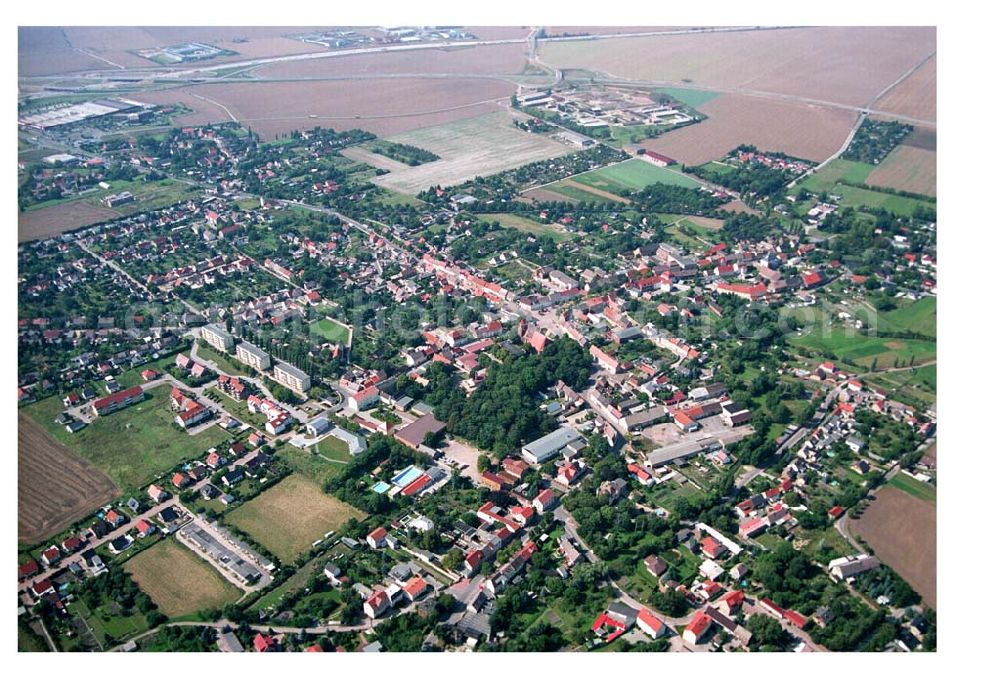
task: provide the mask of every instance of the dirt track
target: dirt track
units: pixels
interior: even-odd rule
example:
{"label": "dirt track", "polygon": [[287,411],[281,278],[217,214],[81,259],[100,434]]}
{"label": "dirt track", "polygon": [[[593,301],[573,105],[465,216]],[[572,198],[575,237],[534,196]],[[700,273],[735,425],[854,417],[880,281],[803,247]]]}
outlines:
{"label": "dirt track", "polygon": [[36,423],[22,412],[18,417],[18,541],[25,543],[35,543],[61,531],[120,493],[108,476],[57,442]]}

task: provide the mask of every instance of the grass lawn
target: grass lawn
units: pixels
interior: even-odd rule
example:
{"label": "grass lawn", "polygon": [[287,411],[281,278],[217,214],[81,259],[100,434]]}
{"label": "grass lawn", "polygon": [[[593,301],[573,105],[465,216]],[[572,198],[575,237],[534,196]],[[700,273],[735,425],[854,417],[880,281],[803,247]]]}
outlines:
{"label": "grass lawn", "polygon": [[201,344],[198,348],[198,357],[204,360],[215,362],[219,369],[223,372],[228,375],[248,376],[252,377],[256,374],[248,366],[240,362],[232,355],[222,353],[212,347]]}
{"label": "grass lawn", "polygon": [[814,192],[831,191],[835,190],[841,180],[857,183],[862,183],[866,181],[870,173],[874,170],[876,166],[865,163],[840,159],[836,159],[824,168],[807,178],[801,185],[807,189]]}
{"label": "grass lawn", "polygon": [[302,449],[286,444],[279,450],[278,455],[297,473],[311,480],[322,487],[327,480],[340,474],[343,468],[341,464],[328,461],[315,454],[309,449]]}
{"label": "grass lawn", "polygon": [[249,607],[253,610],[266,609],[275,605],[285,595],[300,589],[304,587],[315,573],[331,558],[331,553],[327,552],[311,560],[280,585],[261,597]]}
{"label": "grass lawn", "polygon": [[675,87],[668,87],[654,90],[654,93],[664,93],[676,100],[693,108],[698,109],[705,104],[719,96],[719,93],[715,92]]}
{"label": "grass lawn", "polygon": [[104,417],[100,417],[76,434],[68,433],[65,428],[54,423],[54,418],[63,408],[61,400],[56,397],[48,398],[28,407],[25,411],[60,442],[106,472],[122,490],[141,488],[156,476],[185,460],[199,456],[212,447],[220,445],[230,437],[220,428],[213,426],[194,436],[182,431],[174,422],[169,403],[170,385],[162,385],[147,391],[145,401]]}
{"label": "grass lawn", "polygon": [[698,188],[700,183],[678,171],[659,167],[640,159],[632,159],[621,163],[591,171],[574,177],[574,181],[595,188],[618,194],[625,191],[639,190],[656,183],[693,188]]}
{"label": "grass lawn", "polygon": [[348,326],[332,320],[328,318],[324,318],[309,325],[309,330],[311,334],[319,336],[332,343],[338,343],[347,344],[350,335],[350,331]]}
{"label": "grass lawn", "polygon": [[905,474],[900,472],[895,475],[887,484],[897,488],[921,500],[936,503],[936,487],[930,484],[922,482]]}
{"label": "grass lawn", "polygon": [[331,435],[322,439],[317,446],[320,454],[328,458],[341,461],[345,463],[350,461],[351,457],[347,443],[340,439]]}
{"label": "grass lawn", "polygon": [[184,616],[204,609],[219,608],[228,603],[236,601],[241,595],[240,590],[225,579],[211,565],[175,539],[169,538],[134,557],[125,564],[125,568],[135,581],[153,600],[164,614],[170,617]]}
{"label": "grass lawn", "polygon": [[795,531],[795,539],[807,541],[803,549],[813,560],[826,564],[830,559],[855,554],[855,550],[832,525],[824,529],[811,531],[799,530]]}
{"label": "grass lawn", "polygon": [[489,213],[478,216],[481,220],[489,222],[496,221],[505,227],[512,228],[535,235],[547,235],[551,237],[557,242],[564,241],[571,238],[572,234],[557,226],[538,222],[526,217],[510,213]]}
{"label": "grass lawn", "polygon": [[83,619],[93,632],[97,640],[104,646],[118,643],[127,637],[147,630],[149,627],[144,614],[136,611],[130,616],[115,615],[103,606],[93,611],[81,600],[75,600],[67,605],[70,612],[79,616]]}
{"label": "grass lawn", "polygon": [[936,297],[928,296],[915,301],[900,301],[899,307],[894,310],[884,313],[880,313],[877,317],[879,330],[892,331],[908,331],[930,337],[936,336]]}
{"label": "grass lawn", "polygon": [[571,200],[581,202],[613,202],[611,198],[577,188],[570,185],[566,185],[561,182],[548,185],[544,187],[544,191],[555,193]]}
{"label": "grass lawn", "polygon": [[352,517],[362,519],[366,514],[325,493],[315,484],[302,476],[293,474],[228,514],[227,521],[249,534],[284,562],[291,562],[300,554],[309,550],[312,543],[328,532],[335,529]]}

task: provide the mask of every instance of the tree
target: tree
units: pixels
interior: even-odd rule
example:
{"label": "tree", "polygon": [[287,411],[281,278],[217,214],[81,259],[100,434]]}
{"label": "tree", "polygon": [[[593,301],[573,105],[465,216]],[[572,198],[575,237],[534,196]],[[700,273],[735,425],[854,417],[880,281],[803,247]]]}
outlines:
{"label": "tree", "polygon": [[747,630],[752,634],[751,647],[758,650],[766,647],[771,648],[781,648],[788,642],[789,636],[776,619],[764,613],[757,613],[750,617],[747,623]]}
{"label": "tree", "polygon": [[457,548],[452,548],[442,559],[442,565],[446,570],[455,571],[460,565],[464,557],[462,551]]}

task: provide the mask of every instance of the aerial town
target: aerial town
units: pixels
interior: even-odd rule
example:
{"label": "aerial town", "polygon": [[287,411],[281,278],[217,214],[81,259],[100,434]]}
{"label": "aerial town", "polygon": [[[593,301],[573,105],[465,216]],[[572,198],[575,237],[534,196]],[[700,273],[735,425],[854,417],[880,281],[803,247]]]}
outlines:
{"label": "aerial town", "polygon": [[[37,27],[19,29],[17,202],[18,651],[25,652],[936,652],[936,460],[937,228],[934,28],[625,28],[426,26],[335,26],[310,29]],[[737,92],[732,69],[706,65],[706,52],[755,73],[753,97]],[[865,65],[839,74],[822,66],[833,59]],[[805,54],[792,71],[776,62],[795,49]]]}

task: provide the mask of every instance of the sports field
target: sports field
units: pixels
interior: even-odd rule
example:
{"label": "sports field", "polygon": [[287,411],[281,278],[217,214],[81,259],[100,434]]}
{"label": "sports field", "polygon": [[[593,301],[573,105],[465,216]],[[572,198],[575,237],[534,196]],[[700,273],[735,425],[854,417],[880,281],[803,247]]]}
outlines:
{"label": "sports field", "polygon": [[176,426],[169,402],[170,385],[162,385],[146,391],[146,399],[137,404],[109,415],[98,418],[77,433],[68,433],[65,428],[54,423],[54,419],[63,408],[60,400],[54,396],[26,408],[26,412],[57,440],[108,474],[120,489],[125,490],[142,487],[158,474],[168,470],[182,461],[202,454],[210,448],[221,444],[230,437],[220,427],[212,426],[193,436]]}
{"label": "sports field", "polygon": [[274,554],[283,562],[291,562],[300,554],[309,550],[311,544],[325,533],[335,529],[352,517],[360,519],[366,517],[364,513],[323,492],[318,486],[301,476],[293,474],[245,504],[237,508],[227,516],[227,521],[247,533]]}
{"label": "sports field", "polygon": [[326,317],[308,326],[310,333],[319,336],[332,343],[339,343],[348,344],[350,336],[350,331],[349,327]]}
{"label": "sports field", "polygon": [[388,137],[388,141],[411,145],[428,150],[440,156],[440,160],[414,167],[409,167],[375,178],[374,183],[408,194],[413,195],[433,185],[453,185],[478,176],[486,176],[536,161],[561,156],[574,151],[572,147],[544,136],[521,131],[514,127],[512,115],[503,111],[419,129]]}
{"label": "sports field", "polygon": [[185,546],[172,538],[168,538],[129,559],[124,567],[141,589],[148,594],[164,614],[170,617],[184,616],[205,609],[221,608],[225,604],[236,601],[241,594],[238,588],[228,582],[205,561]]}
{"label": "sports field", "polygon": [[577,183],[618,194],[626,191],[639,190],[656,183],[661,183],[691,188],[698,188],[700,184],[680,171],[658,167],[640,159],[632,159],[624,162],[595,170],[575,176],[573,180]]}

